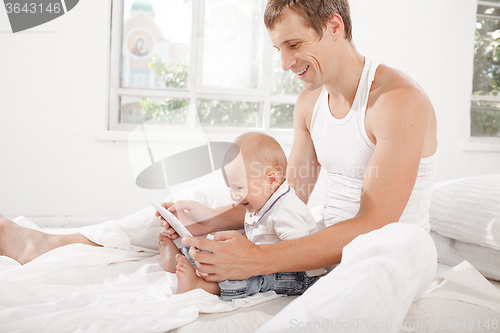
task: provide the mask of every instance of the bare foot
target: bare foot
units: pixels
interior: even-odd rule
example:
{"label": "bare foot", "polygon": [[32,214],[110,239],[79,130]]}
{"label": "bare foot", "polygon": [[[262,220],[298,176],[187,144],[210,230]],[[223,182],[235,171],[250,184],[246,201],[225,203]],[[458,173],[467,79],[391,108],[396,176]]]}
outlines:
{"label": "bare foot", "polygon": [[15,260],[24,265],[43,254],[58,247],[74,243],[81,243],[96,246],[100,246],[92,242],[80,234],[64,235],[56,235],[48,234],[35,230],[26,228],[18,225],[14,222],[0,215],[0,255],[7,256]]}
{"label": "bare foot", "polygon": [[179,254],[176,257],[177,263],[176,270],[176,274],[178,278],[178,284],[177,293],[184,293],[191,290],[198,289],[203,289],[208,292],[212,294],[216,295],[220,294],[220,290],[219,286],[217,282],[208,282],[196,274],[195,270],[191,264],[185,256]]}
{"label": "bare foot", "polygon": [[11,257],[20,263],[24,264],[49,251],[57,247],[49,235],[38,231],[22,227],[10,220],[0,215],[0,255]]}
{"label": "bare foot", "polygon": [[157,245],[161,255],[162,263],[163,268],[166,272],[175,273],[176,269],[177,262],[175,258],[177,254],[181,254],[177,247],[172,240],[168,237],[160,233],[158,236],[159,241]]}

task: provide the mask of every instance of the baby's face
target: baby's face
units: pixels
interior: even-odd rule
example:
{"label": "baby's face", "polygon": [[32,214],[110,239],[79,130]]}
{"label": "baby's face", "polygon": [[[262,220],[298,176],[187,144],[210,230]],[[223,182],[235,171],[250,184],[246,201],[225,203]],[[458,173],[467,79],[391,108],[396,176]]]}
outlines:
{"label": "baby's face", "polygon": [[251,167],[251,174],[247,175],[243,159],[240,153],[231,163],[227,164],[224,168],[233,201],[238,204],[243,206],[248,212],[257,213],[264,205],[271,195],[270,188],[266,180],[265,174],[256,167]]}

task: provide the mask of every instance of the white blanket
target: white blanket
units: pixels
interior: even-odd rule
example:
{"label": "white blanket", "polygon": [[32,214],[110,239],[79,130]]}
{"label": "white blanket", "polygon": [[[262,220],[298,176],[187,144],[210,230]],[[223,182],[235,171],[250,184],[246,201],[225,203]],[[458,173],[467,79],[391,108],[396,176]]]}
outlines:
{"label": "white blanket", "polygon": [[[111,221],[96,228],[94,233],[101,238],[102,243],[112,247],[117,246],[123,249],[100,248],[78,244],[62,247],[45,254],[23,266],[8,257],[0,257],[0,332],[161,332],[176,328],[196,320],[200,313],[215,313],[226,312],[275,299],[280,297],[272,292],[230,302],[220,301],[218,297],[201,290],[175,295],[177,280],[175,275],[163,271],[160,257],[153,247],[159,228],[158,224],[151,224],[152,208],[140,212],[124,221]],[[462,265],[457,269],[445,272],[440,271],[435,282],[427,292],[427,297],[446,297],[485,306],[500,312],[500,293],[494,292],[489,283],[472,266]],[[206,204],[213,207],[227,203],[229,196],[219,189],[212,187],[203,189],[203,193],[213,192]],[[199,199],[195,191],[183,195],[182,199]],[[148,235],[142,243],[135,241],[134,234]],[[29,227],[30,221],[21,219],[17,222]],[[84,228],[90,235],[94,227]],[[124,226],[128,233],[122,232]],[[140,249],[145,252],[131,251]]]}
{"label": "white blanket", "polygon": [[59,248],[43,255],[23,266],[8,257],[0,257],[0,332],[162,332],[195,321],[200,313],[213,313],[231,311],[237,308],[250,306],[279,297],[272,292],[232,302],[221,301],[218,297],[201,290],[195,290],[184,294],[174,295],[178,280],[174,274],[164,272],[161,266],[160,256],[149,253],[100,248],[79,244]]}
{"label": "white blanket", "polygon": [[[8,257],[0,257],[0,332],[161,332],[176,328],[195,321],[200,313],[213,313],[228,312],[241,307],[248,307],[280,297],[272,292],[230,302],[222,302],[215,296],[199,290],[175,296],[177,281],[175,274],[163,272],[159,255],[154,253],[128,251],[75,244],[56,249],[23,266]],[[439,269],[435,280],[424,297],[444,297],[481,305],[500,312],[500,291],[495,291],[490,283],[471,266],[465,262],[452,269],[443,266]]]}

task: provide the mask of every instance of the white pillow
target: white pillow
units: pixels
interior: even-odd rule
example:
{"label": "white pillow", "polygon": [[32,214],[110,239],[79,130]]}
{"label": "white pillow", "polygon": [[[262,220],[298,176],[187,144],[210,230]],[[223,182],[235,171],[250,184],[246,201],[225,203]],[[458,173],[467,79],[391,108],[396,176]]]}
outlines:
{"label": "white pillow", "polygon": [[500,250],[500,174],[492,174],[465,178],[438,184],[434,187],[429,212],[431,229],[446,237],[495,249]]}
{"label": "white pillow", "polygon": [[475,244],[459,241],[443,236],[436,232],[431,230],[430,234],[434,241],[435,242],[438,255],[438,262],[451,266],[454,266],[466,260],[478,270],[483,275],[488,278],[500,281],[500,251]]}

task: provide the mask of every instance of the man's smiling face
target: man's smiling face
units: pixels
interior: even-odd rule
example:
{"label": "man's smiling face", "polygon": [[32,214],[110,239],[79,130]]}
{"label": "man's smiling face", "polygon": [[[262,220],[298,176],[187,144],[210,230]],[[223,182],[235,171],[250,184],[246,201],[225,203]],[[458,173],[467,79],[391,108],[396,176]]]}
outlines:
{"label": "man's smiling face", "polygon": [[281,54],[282,67],[284,71],[290,70],[295,73],[303,83],[305,88],[309,90],[314,90],[326,83],[324,78],[329,77],[327,73],[330,69],[328,64],[333,60],[332,44],[328,40],[328,30],[325,29],[322,37],[313,29],[306,26],[302,17],[289,9],[285,9],[282,14],[279,22],[276,23],[273,29],[268,30],[270,38],[274,46]]}

